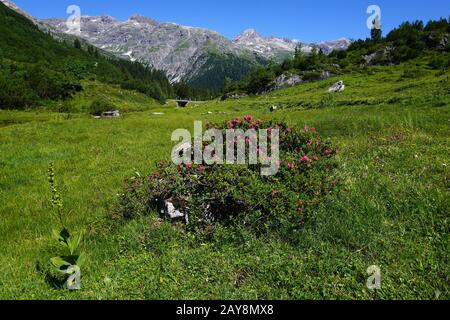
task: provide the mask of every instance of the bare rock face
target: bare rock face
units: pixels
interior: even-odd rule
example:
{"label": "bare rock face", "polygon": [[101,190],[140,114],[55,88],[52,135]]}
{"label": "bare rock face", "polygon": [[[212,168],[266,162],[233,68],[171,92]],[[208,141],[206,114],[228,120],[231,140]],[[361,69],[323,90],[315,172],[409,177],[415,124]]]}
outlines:
{"label": "bare rock face", "polygon": [[241,34],[232,41],[239,46],[271,60],[281,61],[285,58],[292,57],[293,53],[294,53],[297,46],[300,45],[300,42],[284,38],[268,37],[263,37],[254,29],[248,29]]}
{"label": "bare rock face", "polygon": [[343,92],[345,89],[344,81],[340,80],[328,89],[329,94],[330,93],[339,92]]}

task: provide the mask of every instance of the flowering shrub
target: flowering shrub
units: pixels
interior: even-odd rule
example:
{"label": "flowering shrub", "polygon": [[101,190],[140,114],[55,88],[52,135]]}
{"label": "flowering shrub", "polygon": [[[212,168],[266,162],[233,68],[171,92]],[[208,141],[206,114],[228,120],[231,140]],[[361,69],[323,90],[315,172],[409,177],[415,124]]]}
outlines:
{"label": "flowering shrub", "polygon": [[[315,129],[306,126],[302,128],[290,128],[285,123],[265,122],[248,115],[241,118],[233,119],[220,125],[208,124],[207,128],[216,128],[224,131],[229,128],[246,130],[251,129],[278,129],[280,133],[280,170],[276,176],[261,176],[260,165],[215,165],[197,164],[176,166],[169,162],[160,162],[156,171],[148,177],[139,176],[125,181],[125,189],[120,198],[120,215],[126,219],[156,211],[161,212],[164,201],[171,199],[177,199],[184,204],[183,211],[189,215],[189,228],[202,228],[209,224],[219,223],[228,224],[238,223],[258,232],[282,228],[300,229],[308,214],[323,195],[330,191],[335,185],[334,175],[336,150],[328,143],[321,140]],[[247,146],[252,142],[246,139]]]}

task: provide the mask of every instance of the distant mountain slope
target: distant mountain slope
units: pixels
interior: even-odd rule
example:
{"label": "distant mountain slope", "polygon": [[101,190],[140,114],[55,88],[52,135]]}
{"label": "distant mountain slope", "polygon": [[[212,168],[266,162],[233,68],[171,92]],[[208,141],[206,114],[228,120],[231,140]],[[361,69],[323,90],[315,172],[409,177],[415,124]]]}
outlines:
{"label": "distant mountain slope", "polygon": [[[83,16],[82,20],[81,37],[107,51],[152,65],[158,69],[165,70],[172,81],[186,80],[194,83],[198,83],[197,77],[209,77],[202,72],[207,72],[209,65],[205,65],[210,59],[207,55],[213,55],[215,63],[228,65],[230,56],[244,67],[244,71],[253,65],[267,62],[271,60],[280,61],[287,57],[292,57],[296,47],[301,43],[287,39],[281,39],[273,37],[262,38],[254,29],[249,29],[232,41],[214,31],[206,29],[184,26],[172,23],[161,23],[151,19],[136,15],[125,21],[120,21],[108,16],[93,17]],[[303,50],[311,51],[313,45],[323,49],[325,53],[331,52],[334,48],[345,49],[349,44],[349,40],[340,40],[336,42],[326,42],[316,45],[302,44]],[[64,34],[68,31],[65,20],[61,19],[43,19],[38,22]],[[245,72],[231,73],[218,66],[214,70],[223,69],[222,78],[229,77],[235,79]],[[223,59],[218,59],[218,53]]]}
{"label": "distant mountain slope", "polygon": [[35,23],[16,11],[0,3],[0,108],[25,108],[34,106],[46,100],[63,100],[69,98],[73,93],[82,89],[81,79],[95,79],[105,83],[111,83],[120,85],[127,89],[134,89],[160,100],[171,94],[172,87],[163,73],[126,60],[104,58],[93,46],[82,50],[80,42],[59,42],[40,30]]}

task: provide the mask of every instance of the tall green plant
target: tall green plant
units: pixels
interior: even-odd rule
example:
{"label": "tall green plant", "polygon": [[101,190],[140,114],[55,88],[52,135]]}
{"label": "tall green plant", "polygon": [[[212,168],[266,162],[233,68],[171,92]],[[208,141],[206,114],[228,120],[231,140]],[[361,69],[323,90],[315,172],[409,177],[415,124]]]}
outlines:
{"label": "tall green plant", "polygon": [[69,276],[66,282],[67,289],[80,289],[80,267],[83,263],[84,255],[80,248],[83,236],[83,231],[71,233],[66,226],[63,201],[57,187],[53,163],[50,163],[48,171],[48,178],[52,194],[52,196],[50,200],[54,209],[54,216],[59,226],[59,228],[53,230],[53,235],[62,249],[62,254],[61,254],[50,259],[51,264],[60,272]]}

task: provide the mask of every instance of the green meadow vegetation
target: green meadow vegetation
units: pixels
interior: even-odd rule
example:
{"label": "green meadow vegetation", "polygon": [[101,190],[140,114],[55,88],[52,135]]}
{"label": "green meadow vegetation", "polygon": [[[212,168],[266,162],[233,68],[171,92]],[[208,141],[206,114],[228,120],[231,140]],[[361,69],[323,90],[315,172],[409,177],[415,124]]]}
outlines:
{"label": "green meadow vegetation", "polygon": [[[449,158],[449,72],[429,68],[429,56],[396,66],[368,68],[360,72],[234,101],[211,101],[178,109],[172,104],[161,106],[139,96],[126,96],[126,102],[149,105],[146,111],[129,112],[119,119],[97,120],[85,114],[52,113],[47,111],[0,111],[0,256],[0,298],[63,299],[212,299],[449,299]],[[287,241],[274,232],[257,235],[246,228],[213,225],[203,232],[188,232],[181,226],[160,220],[155,212],[124,221],[117,215],[119,196],[125,189],[124,180],[151,174],[159,160],[168,161],[173,144],[170,140],[171,132],[178,128],[193,129],[193,121],[220,122],[247,114],[266,120],[285,121],[292,127],[314,126],[323,139],[338,149],[336,177],[339,183],[308,215],[294,241]],[[67,215],[68,228],[77,232],[85,230],[81,248],[85,255],[82,271],[82,289],[77,291],[62,290],[50,275],[49,259],[54,256],[55,248],[52,231],[56,226],[52,216],[51,191],[48,186],[47,172],[50,161],[54,163],[54,171]],[[367,268],[372,265],[380,266],[382,274],[382,290],[372,291],[366,288]],[[345,92],[329,95],[325,90],[340,78],[348,86]],[[280,108],[276,113],[268,111],[274,103]],[[81,106],[83,97],[75,98]],[[151,115],[162,111],[165,115]]]}

